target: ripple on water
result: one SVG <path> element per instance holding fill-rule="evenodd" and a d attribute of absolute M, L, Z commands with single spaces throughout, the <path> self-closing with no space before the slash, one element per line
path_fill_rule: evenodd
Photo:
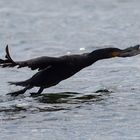
<path fill-rule="evenodd" d="M 73 108 L 75 108 L 81 106 L 82 104 L 86 104 L 99 102 L 105 99 L 111 92 L 110 93 L 107 89 L 105 90 L 98 90 L 98 92 L 96 93 L 84 93 L 69 92 L 53 93 L 49 93 L 33 96 L 25 96 L 23 95 L 15 97 L 5 96 L 1 96 L 0 105 L 1 103 L 0 110 L 1 116 L 1 120 L 8 120 L 21 119 L 25 117 L 26 117 L 26 113 L 32 114 L 40 112 L 49 112 L 65 110 L 70 110 Z M 23 114 L 25 115 L 20 115 Z"/>

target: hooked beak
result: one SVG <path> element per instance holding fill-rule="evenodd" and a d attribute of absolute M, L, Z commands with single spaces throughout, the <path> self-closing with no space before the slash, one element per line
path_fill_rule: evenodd
<path fill-rule="evenodd" d="M 123 50 L 121 50 L 120 55 L 119 53 L 118 57 L 129 57 L 134 56 L 140 54 L 140 45 L 135 45 L 135 46 L 127 48 Z"/>

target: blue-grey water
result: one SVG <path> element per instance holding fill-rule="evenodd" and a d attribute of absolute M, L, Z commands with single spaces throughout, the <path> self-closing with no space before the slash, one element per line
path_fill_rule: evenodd
<path fill-rule="evenodd" d="M 26 79 L 30 77 L 36 72 L 26 68 L 21 69 L 11 68 L 0 69 L 0 139 L 9 140 L 85 140 L 140 140 L 140 55 L 129 58 L 116 58 L 100 61 L 76 74 L 76 75 L 62 82 L 57 86 L 44 90 L 43 95 L 36 97 L 30 97 L 29 93 L 37 90 L 36 88 L 27 92 L 24 96 L 13 97 L 8 96 L 5 94 L 21 88 L 19 87 L 9 86 L 6 81 L 17 81 Z M 9 44 L 11 55 L 15 60 L 22 60 L 44 55 L 49 56 L 58 56 L 68 54 L 89 52 L 96 49 L 111 46 L 118 47 L 122 49 L 140 43 L 140 0 L 21 0 L 0 0 L 0 58 L 5 57 L 5 45 Z M 99 90 L 102 92 L 94 93 Z"/>

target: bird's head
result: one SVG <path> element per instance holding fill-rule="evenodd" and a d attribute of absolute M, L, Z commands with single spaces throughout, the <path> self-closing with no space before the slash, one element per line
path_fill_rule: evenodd
<path fill-rule="evenodd" d="M 140 45 L 134 45 L 136 46 L 129 47 L 123 50 L 121 50 L 121 52 L 118 57 L 129 57 L 134 56 L 140 54 Z"/>
<path fill-rule="evenodd" d="M 121 52 L 121 50 L 117 48 L 102 48 L 104 49 L 100 49 L 96 50 L 89 54 L 89 56 L 90 56 L 95 60 L 105 59 L 109 58 L 116 57 L 120 56 Z"/>
<path fill-rule="evenodd" d="M 104 50 L 103 48 L 100 55 L 105 56 L 107 58 L 117 57 L 121 54 L 121 50 L 117 48 L 105 48 Z"/>
<path fill-rule="evenodd" d="M 103 55 L 107 55 L 105 56 L 109 58 L 114 57 L 129 57 L 134 56 L 140 54 L 140 45 L 135 45 L 137 46 L 129 47 L 127 48 L 122 50 L 117 48 L 107 48 L 103 50 L 105 51 L 102 51 L 102 55 L 105 54 Z"/>
<path fill-rule="evenodd" d="M 134 56 L 140 54 L 140 45 L 134 45 L 136 46 L 125 48 L 127 49 L 122 49 L 124 50 L 117 48 L 109 48 L 99 49 L 94 51 L 90 53 L 89 54 L 88 56 L 93 59 L 91 60 L 94 61 L 94 62 L 101 59 L 104 59 L 116 57 L 129 57 Z"/>

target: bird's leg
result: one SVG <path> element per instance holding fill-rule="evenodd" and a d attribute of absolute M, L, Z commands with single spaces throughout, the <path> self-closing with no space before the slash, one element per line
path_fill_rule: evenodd
<path fill-rule="evenodd" d="M 44 89 L 45 88 L 41 87 L 40 88 L 37 93 L 37 94 L 41 94 Z"/>
<path fill-rule="evenodd" d="M 38 91 L 39 92 L 34 93 L 30 93 L 31 95 L 32 96 L 41 94 L 44 89 L 44 87 L 40 87 Z"/>
<path fill-rule="evenodd" d="M 14 92 L 8 93 L 6 94 L 9 95 L 14 96 L 18 96 L 20 94 L 24 94 L 27 90 L 33 88 L 30 86 L 29 86 L 25 87 L 25 88 Z"/>

